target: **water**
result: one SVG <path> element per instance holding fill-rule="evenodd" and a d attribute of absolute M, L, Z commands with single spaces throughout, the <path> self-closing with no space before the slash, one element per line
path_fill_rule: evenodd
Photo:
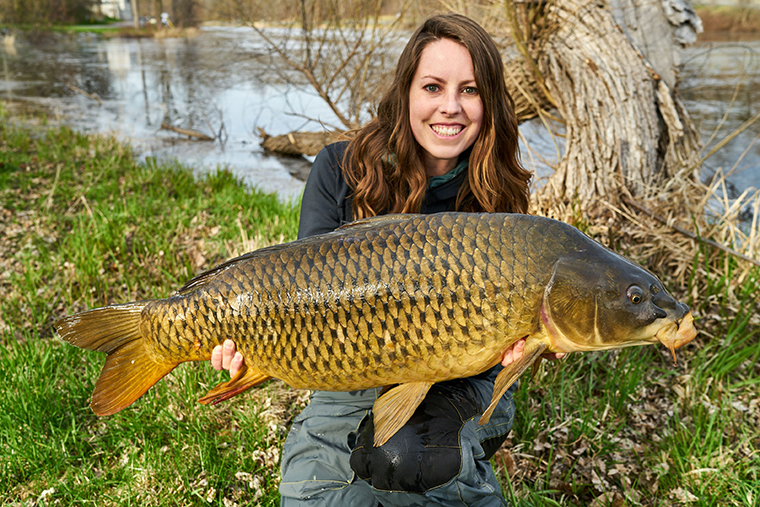
<path fill-rule="evenodd" d="M 85 34 L 74 37 L 50 35 L 31 40 L 17 37 L 14 46 L 0 45 L 0 98 L 13 102 L 30 103 L 45 108 L 52 119 L 57 118 L 77 129 L 89 132 L 114 132 L 131 143 L 142 157 L 175 158 L 194 167 L 200 173 L 225 165 L 249 185 L 290 199 L 301 194 L 310 160 L 266 155 L 260 146 L 257 127 L 274 136 L 299 129 L 317 131 L 322 125 L 339 126 L 336 116 L 306 84 L 285 85 L 262 41 L 249 28 L 205 28 L 199 36 L 186 39 L 101 39 Z M 719 125 L 718 133 L 709 143 L 704 153 L 760 110 L 760 41 L 713 42 L 686 49 L 680 95 L 706 143 Z M 760 126 L 757 122 L 706 162 L 705 179 L 721 168 L 725 173 L 734 168 L 729 179 L 732 194 L 760 185 Z M 521 126 L 522 133 L 539 155 L 531 157 L 524 151 L 524 163 L 542 177 L 552 170 L 538 156 L 555 163 L 557 157 L 554 143 L 538 121 Z M 213 142 L 196 141 L 160 128 L 162 122 L 219 137 Z M 68 84 L 99 96 L 103 105 L 71 89 Z"/>
<path fill-rule="evenodd" d="M 72 38 L 51 35 L 35 41 L 17 39 L 13 52 L 0 50 L 1 66 L 0 97 L 11 102 L 23 101 L 44 107 L 52 118 L 58 118 L 77 129 L 88 132 L 114 132 L 131 143 L 142 157 L 175 158 L 196 168 L 199 174 L 225 165 L 251 186 L 289 198 L 300 195 L 311 162 L 303 158 L 279 157 L 265 154 L 261 148 L 257 127 L 263 128 L 270 135 L 284 134 L 297 129 L 320 130 L 319 122 L 338 126 L 336 116 L 308 87 L 283 84 L 272 74 L 269 55 L 250 30 L 239 27 L 204 31 L 200 36 L 188 39 L 99 39 L 85 34 Z M 197 141 L 160 128 L 162 122 L 220 137 L 214 142 Z M 102 105 L 70 88 L 69 84 L 102 98 Z"/>
<path fill-rule="evenodd" d="M 690 49 L 685 55 L 680 93 L 686 107 L 701 133 L 705 156 L 716 145 L 760 111 L 760 40 L 737 42 L 707 42 Z M 718 170 L 730 174 L 726 181 L 733 187 L 728 190 L 735 196 L 750 187 L 760 188 L 760 122 L 759 120 L 709 158 L 704 165 L 704 176 L 709 177 Z"/>

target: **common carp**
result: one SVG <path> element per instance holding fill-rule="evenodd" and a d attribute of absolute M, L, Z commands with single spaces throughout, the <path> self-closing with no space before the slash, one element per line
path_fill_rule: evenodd
<path fill-rule="evenodd" d="M 61 319 L 54 324 L 61 337 L 71 345 L 107 353 L 106 362 L 93 392 L 91 407 L 97 415 L 110 415 L 130 405 L 181 362 L 209 360 L 213 347 L 230 337 L 245 358 L 245 366 L 232 379 L 213 388 L 200 402 L 214 404 L 274 377 L 296 388 L 347 391 L 394 385 L 374 403 L 375 446 L 385 443 L 411 416 L 433 383 L 475 375 L 499 364 L 508 346 L 525 337 L 525 355 L 498 373 L 491 403 L 479 421 L 485 424 L 506 389 L 544 353 L 611 349 L 660 342 L 673 351 L 697 336 L 687 305 L 674 301 L 654 275 L 588 237 L 572 226 L 549 218 L 517 214 L 440 213 L 432 215 L 388 215 L 354 222 L 333 232 L 261 249 L 228 261 L 192 279 L 169 298 L 100 307 Z"/>

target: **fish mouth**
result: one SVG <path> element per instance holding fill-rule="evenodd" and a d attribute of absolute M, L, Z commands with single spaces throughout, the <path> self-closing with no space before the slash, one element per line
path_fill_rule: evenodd
<path fill-rule="evenodd" d="M 680 320 L 672 322 L 658 330 L 654 337 L 658 340 L 670 350 L 674 359 L 674 364 L 677 364 L 675 349 L 680 347 L 690 342 L 696 337 L 697 333 L 696 329 L 693 324 L 693 317 L 691 312 L 687 312 Z"/>

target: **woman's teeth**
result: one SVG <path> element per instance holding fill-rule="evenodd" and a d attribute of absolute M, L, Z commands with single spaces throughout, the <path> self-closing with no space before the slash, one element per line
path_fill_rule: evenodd
<path fill-rule="evenodd" d="M 444 136 L 453 136 L 458 134 L 464 128 L 461 126 L 444 126 L 432 125 L 431 128 L 438 134 Z"/>

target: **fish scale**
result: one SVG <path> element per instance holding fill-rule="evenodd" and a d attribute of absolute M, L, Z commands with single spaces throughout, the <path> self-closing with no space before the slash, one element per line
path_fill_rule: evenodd
<path fill-rule="evenodd" d="M 510 345 L 525 337 L 525 356 L 498 374 L 492 402 L 481 418 L 482 423 L 511 383 L 545 351 L 593 350 L 644 344 L 659 340 L 673 350 L 696 335 L 687 306 L 675 302 L 652 275 L 595 242 L 571 226 L 548 218 L 506 214 L 443 213 L 434 215 L 395 215 L 363 220 L 330 233 L 267 248 L 231 260 L 191 280 L 172 297 L 96 309 L 59 320 L 55 328 L 68 343 L 109 354 L 90 406 L 102 416 L 124 409 L 182 361 L 209 359 L 212 348 L 230 337 L 244 356 L 245 365 L 232 380 L 213 389 L 200 402 L 218 402 L 273 377 L 299 388 L 346 391 L 399 384 L 375 402 L 376 446 L 387 440 L 407 420 L 433 383 L 478 374 L 499 363 Z M 624 308 L 631 286 L 646 292 L 647 306 Z M 657 304 L 667 309 L 652 313 Z"/>

